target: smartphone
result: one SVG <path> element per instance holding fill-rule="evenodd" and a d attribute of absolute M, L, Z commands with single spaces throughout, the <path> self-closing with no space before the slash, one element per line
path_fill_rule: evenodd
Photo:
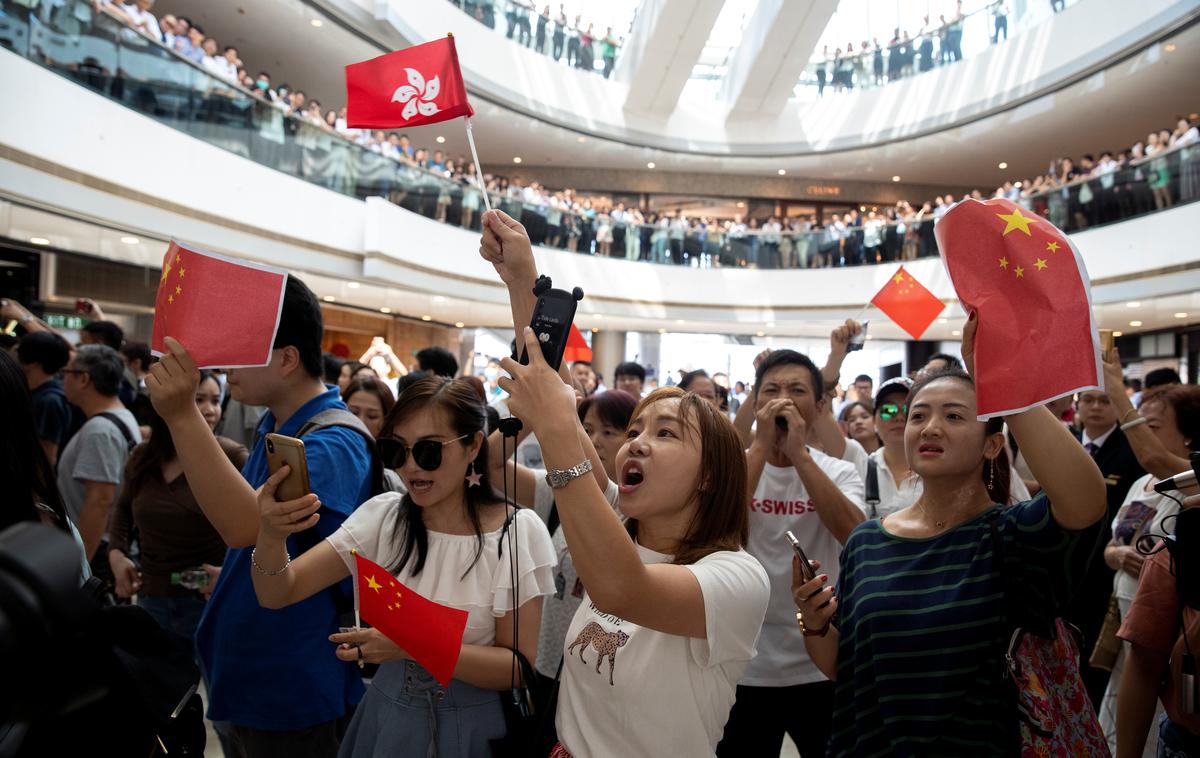
<path fill-rule="evenodd" d="M 530 324 L 531 328 L 538 339 L 546 362 L 557 371 L 562 361 L 571 327 L 576 312 L 577 302 L 583 298 L 583 291 L 577 287 L 571 292 L 552 288 L 550 277 L 541 276 L 538 280 L 533 291 L 538 297 Z M 528 365 L 528 355 L 523 348 L 518 361 L 524 365 Z"/>
<path fill-rule="evenodd" d="M 265 441 L 269 471 L 272 475 L 287 464 L 290 468 L 290 473 L 278 487 L 276 493 L 276 499 L 281 501 L 297 499 L 311 492 L 307 467 L 304 443 L 299 439 L 272 433 L 266 435 Z"/>
<path fill-rule="evenodd" d="M 815 571 L 812 567 L 799 542 L 791 531 L 787 530 L 786 536 L 800 561 L 801 574 L 804 582 L 810 581 L 816 577 Z"/>
<path fill-rule="evenodd" d="M 863 349 L 870 321 L 865 319 L 862 323 L 862 329 L 860 333 L 851 337 L 847 347 L 847 352 L 851 352 Z"/>
<path fill-rule="evenodd" d="M 75 305 L 75 312 L 79 315 L 85 315 L 91 312 L 92 308 L 86 299 L 81 298 L 76 300 Z"/>
<path fill-rule="evenodd" d="M 1111 354 L 1111 352 L 1115 345 L 1115 339 L 1113 330 L 1105 329 L 1100 329 L 1099 333 L 1101 353 L 1103 359 L 1107 360 Z"/>

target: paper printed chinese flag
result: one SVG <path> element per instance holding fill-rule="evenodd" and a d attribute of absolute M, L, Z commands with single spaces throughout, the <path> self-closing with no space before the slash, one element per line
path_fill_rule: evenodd
<path fill-rule="evenodd" d="M 151 349 L 156 356 L 170 353 L 163 340 L 169 336 L 179 341 L 189 351 L 198 368 L 240 368 L 269 365 L 280 317 L 288 273 L 273 268 L 207 252 L 172 241 L 164 259 L 156 301 Z"/>
<path fill-rule="evenodd" d="M 569 363 L 573 363 L 577 361 L 584 361 L 590 363 L 593 359 L 593 353 L 582 334 L 574 324 L 572 324 L 569 331 L 568 337 L 563 356 L 564 360 Z"/>
<path fill-rule="evenodd" d="M 355 552 L 359 608 L 361 617 L 404 650 L 444 686 L 448 686 L 460 655 L 468 613 L 429 600 L 400 583 L 384 568 Z"/>
<path fill-rule="evenodd" d="M 354 128 L 399 128 L 429 124 L 475 114 L 468 100 L 453 37 L 450 36 L 346 66 L 347 104 L 347 126 Z"/>
<path fill-rule="evenodd" d="M 1045 219 L 1004 199 L 966 200 L 955 206 L 935 227 L 935 236 L 963 309 L 975 313 L 979 322 L 974 345 L 978 414 L 980 419 L 1016 413 L 1078 391 L 1099 388 L 1102 380 L 1098 335 L 1092 316 L 1089 280 L 1080 254 L 1066 236 Z"/>
<path fill-rule="evenodd" d="M 934 295 L 901 266 L 889 279 L 888 283 L 872 298 L 871 303 L 877 307 L 895 323 L 915 339 L 920 339 L 931 323 L 938 317 L 945 307 L 944 303 Z"/>

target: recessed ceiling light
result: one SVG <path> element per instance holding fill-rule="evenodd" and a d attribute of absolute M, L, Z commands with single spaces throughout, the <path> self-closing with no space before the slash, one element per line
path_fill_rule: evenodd
<path fill-rule="evenodd" d="M 781 168 L 777 170 L 778 175 L 782 176 L 786 174 L 786 170 L 782 168 Z"/>
<path fill-rule="evenodd" d="M 314 27 L 319 28 L 323 26 L 323 20 L 316 18 L 310 19 L 310 24 Z"/>
<path fill-rule="evenodd" d="M 765 336 L 765 332 L 760 330 L 756 332 L 756 336 L 761 337 Z"/>
<path fill-rule="evenodd" d="M 590 331 L 594 334 L 599 332 L 601 330 L 597 327 L 592 327 Z"/>
<path fill-rule="evenodd" d="M 138 244 L 140 241 L 138 237 L 129 235 L 120 237 L 120 241 L 125 244 L 132 245 Z"/>
<path fill-rule="evenodd" d="M 432 321 L 432 317 L 429 315 L 422 315 L 421 318 L 422 321 Z"/>
<path fill-rule="evenodd" d="M 50 240 L 46 238 L 42 237 L 31 237 L 29 239 L 30 243 L 37 245 L 42 245 L 42 246 L 50 244 Z"/>
<path fill-rule="evenodd" d="M 335 297 L 333 296 L 324 296 L 323 299 L 325 302 L 329 302 L 331 303 L 336 301 Z"/>
<path fill-rule="evenodd" d="M 1137 308 L 1141 306 L 1141 303 L 1137 301 L 1130 301 L 1126 303 L 1126 307 L 1131 308 Z"/>
<path fill-rule="evenodd" d="M 1141 327 L 1143 324 L 1143 322 L 1139 320 L 1134 320 L 1129 322 L 1129 326 L 1134 327 Z"/>
<path fill-rule="evenodd" d="M 1169 53 L 1175 51 L 1178 47 L 1173 43 L 1169 43 L 1165 45 L 1165 51 Z"/>
<path fill-rule="evenodd" d="M 684 319 L 677 319 L 676 318 L 675 323 L 679 325 L 682 325 L 686 323 Z"/>
<path fill-rule="evenodd" d="M 773 328 L 776 326 L 775 322 L 771 321 L 765 324 L 767 328 Z"/>
<path fill-rule="evenodd" d="M 459 322 L 455 322 L 456 329 L 457 328 L 464 328 L 465 324 L 464 322 L 458 321 Z"/>
<path fill-rule="evenodd" d="M 961 331 L 959 330 L 952 330 L 951 335 L 954 336 L 961 336 Z"/>
<path fill-rule="evenodd" d="M 647 163 L 646 165 L 648 169 L 653 169 L 656 167 L 656 163 L 652 161 Z"/>
<path fill-rule="evenodd" d="M 659 328 L 658 331 L 659 334 L 664 334 L 666 333 L 666 329 L 662 328 Z"/>
<path fill-rule="evenodd" d="M 440 144 L 445 143 L 445 140 L 446 141 L 444 136 L 440 135 L 436 137 L 436 142 Z"/>
<path fill-rule="evenodd" d="M 514 164 L 521 164 L 523 159 L 519 156 L 514 156 L 512 160 Z"/>
<path fill-rule="evenodd" d="M 359 282 L 352 281 L 347 283 L 347 287 L 351 289 L 356 289 L 360 287 L 361 286 Z"/>
<path fill-rule="evenodd" d="M 1113 332 L 1113 337 L 1118 337 L 1123 335 L 1122 331 L 1117 330 Z"/>
<path fill-rule="evenodd" d="M 948 323 L 948 319 L 946 318 L 940 318 L 937 320 L 939 324 L 944 324 Z"/>
<path fill-rule="evenodd" d="M 1178 312 L 1174 313 L 1174 318 L 1186 318 L 1188 317 L 1188 313 L 1184 312 Z"/>
<path fill-rule="evenodd" d="M 381 313 L 386 314 L 390 314 L 392 310 L 388 307 L 382 307 L 379 309 Z"/>
<path fill-rule="evenodd" d="M 865 205 L 859 207 L 860 212 L 866 212 L 867 209 L 866 209 Z"/>
<path fill-rule="evenodd" d="M 901 180 L 901 176 L 895 175 L 891 178 L 893 182 L 898 182 Z"/>
<path fill-rule="evenodd" d="M 1008 168 L 1008 164 L 1005 162 L 1001 162 L 997 165 L 999 169 L 1003 170 Z"/>
<path fill-rule="evenodd" d="M 1019 181 L 1018 181 L 1014 183 L 1014 187 L 1018 189 L 1022 188 L 1023 182 Z"/>
<path fill-rule="evenodd" d="M 436 295 L 431 299 L 436 303 L 442 303 L 446 301 L 445 297 L 440 295 Z"/>
<path fill-rule="evenodd" d="M 598 314 L 593 314 L 593 318 L 598 320 L 603 318 L 603 314 L 596 313 Z"/>
<path fill-rule="evenodd" d="M 745 202 L 743 201 L 738 201 L 736 205 L 739 208 L 744 208 L 745 206 Z"/>

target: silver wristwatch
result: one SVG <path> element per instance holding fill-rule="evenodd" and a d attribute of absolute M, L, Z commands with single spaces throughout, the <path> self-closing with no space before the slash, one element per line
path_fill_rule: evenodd
<path fill-rule="evenodd" d="M 558 489 L 564 487 L 573 480 L 590 472 L 594 469 L 590 459 L 585 459 L 584 461 L 570 468 L 563 470 L 554 469 L 547 471 L 545 478 L 547 482 L 552 489 Z"/>

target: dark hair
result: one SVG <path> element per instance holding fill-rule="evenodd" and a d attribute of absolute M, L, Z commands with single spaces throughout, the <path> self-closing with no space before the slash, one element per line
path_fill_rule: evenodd
<path fill-rule="evenodd" d="M 120 326 L 110 321 L 92 321 L 80 330 L 90 335 L 101 344 L 106 345 L 114 350 L 120 350 L 124 342 L 124 333 Z"/>
<path fill-rule="evenodd" d="M 124 374 L 124 365 L 117 351 L 105 345 L 92 344 L 80 346 L 77 351 L 73 363 L 76 369 L 86 372 L 97 392 L 107 397 L 116 397 Z"/>
<path fill-rule="evenodd" d="M 808 370 L 811 374 L 815 398 L 818 402 L 823 398 L 825 389 L 821 372 L 808 356 L 791 349 L 783 349 L 770 352 L 764 360 L 760 363 L 755 376 L 755 387 L 760 386 L 767 373 L 779 367 L 787 365 L 799 365 Z"/>
<path fill-rule="evenodd" d="M 868 414 L 873 415 L 874 411 L 870 403 L 862 401 L 855 401 L 843 406 L 839 415 L 839 421 L 845 422 L 854 408 L 859 407 L 863 408 Z"/>
<path fill-rule="evenodd" d="M 1010 464 L 1006 450 L 1003 446 L 992 463 L 994 470 L 989 477 L 988 466 L 981 464 L 981 476 L 985 489 L 993 502 L 1008 505 L 1011 494 L 1011 481 Z M 935 381 L 950 379 L 965 382 L 974 393 L 975 387 L 972 379 L 962 368 L 949 368 L 924 376 L 914 383 L 906 399 L 906 403 L 910 408 L 921 391 Z M 1004 427 L 1003 417 L 995 416 L 984 422 L 984 438 L 996 434 L 1002 434 Z M 907 418 L 911 420 L 911 412 Z"/>
<path fill-rule="evenodd" d="M 572 367 L 579 365 L 584 365 L 590 368 L 593 368 L 592 362 L 588 360 L 578 360 L 571 363 Z"/>
<path fill-rule="evenodd" d="M 424 371 L 418 370 L 401 377 L 397 381 L 396 395 L 398 399 L 410 386 L 421 380 L 431 378 L 432 375 Z"/>
<path fill-rule="evenodd" d="M 360 370 L 370 367 L 356 360 L 348 360 L 343 362 L 339 368 L 339 379 L 342 371 L 349 367 L 349 375 L 352 379 Z"/>
<path fill-rule="evenodd" d="M 429 377 L 414 382 L 404 391 L 383 421 L 382 435 L 389 435 L 396 425 L 417 411 L 427 408 L 436 408 L 445 412 L 449 418 L 455 435 L 467 435 L 458 444 L 469 446 L 476 434 L 482 433 L 483 439 L 479 452 L 473 462 L 475 473 L 481 475 L 480 487 L 468 487 L 463 483 L 466 512 L 478 539 L 475 557 L 462 576 L 466 576 L 478 560 L 483 550 L 483 536 L 478 507 L 494 500 L 487 472 L 488 448 L 485 406 L 479 399 L 476 391 L 467 380 L 441 377 Z M 423 522 L 422 509 L 413 502 L 410 494 L 405 493 L 397 514 L 395 533 L 403 535 L 400 557 L 390 570 L 394 573 L 399 572 L 415 557 L 413 576 L 423 571 L 428 552 L 428 532 Z"/>
<path fill-rule="evenodd" d="M 936 353 L 929 358 L 926 362 L 926 366 L 934 360 L 943 360 L 946 364 L 945 369 L 963 369 L 963 363 L 959 358 L 945 353 Z"/>
<path fill-rule="evenodd" d="M 589 409 L 594 407 L 597 414 L 603 423 L 621 430 L 627 427 L 632 414 L 638 403 L 638 399 L 623 390 L 608 390 L 602 393 L 593 395 L 583 400 L 578 409 L 578 416 L 582 424 Z"/>
<path fill-rule="evenodd" d="M 697 430 L 701 445 L 700 481 L 684 485 L 696 487 L 697 508 L 677 548 L 672 563 L 679 565 L 693 564 L 712 553 L 720 551 L 736 551 L 744 547 L 748 539 L 749 526 L 746 458 L 741 440 L 728 417 L 706 400 L 693 393 L 687 393 L 677 387 L 665 387 L 654 391 L 638 403 L 631 418 L 635 419 L 653 404 L 662 400 L 680 399 L 679 416 L 681 422 Z M 638 533 L 638 521 L 630 517 L 626 522 L 627 533 L 636 541 Z"/>
<path fill-rule="evenodd" d="M 646 378 L 646 372 L 644 367 L 635 362 L 623 362 L 618 364 L 614 371 L 614 379 L 618 379 L 622 376 L 634 376 L 640 381 L 644 382 Z"/>
<path fill-rule="evenodd" d="M 711 380 L 710 375 L 703 369 L 698 369 L 683 374 L 678 385 L 679 389 L 687 391 L 694 382 L 700 378 L 705 378 Z M 714 382 L 714 387 L 716 386 Z"/>
<path fill-rule="evenodd" d="M 8 332 L 0 331 L 0 350 L 4 350 L 7 351 L 19 344 L 20 339 L 15 335 Z"/>
<path fill-rule="evenodd" d="M 154 359 L 149 345 L 142 342 L 129 342 L 120 350 L 127 362 L 131 363 L 136 360 L 140 363 L 142 370 L 147 371 L 153 363 Z"/>
<path fill-rule="evenodd" d="M 0 532 L 22 521 L 40 521 L 38 502 L 48 506 L 56 517 L 57 526 L 64 532 L 70 532 L 63 502 L 56 485 L 54 470 L 46 456 L 39 441 L 28 384 L 24 373 L 10 354 L 0 351 L 0 406 L 5 409 L 5 423 L 0 426 L 0 481 L 4 481 L 6 506 L 0 509 Z"/>
<path fill-rule="evenodd" d="M 343 401 L 348 403 L 350 398 L 357 392 L 364 392 L 375 395 L 379 400 L 385 417 L 391 411 L 396 401 L 389 386 L 381 380 L 367 377 L 352 380 L 342 393 L 341 397 Z"/>
<path fill-rule="evenodd" d="M 322 370 L 324 382 L 328 384 L 336 384 L 340 377 L 341 367 L 346 362 L 329 352 L 322 352 Z"/>
<path fill-rule="evenodd" d="M 1170 405 L 1174 409 L 1177 429 L 1188 442 L 1189 449 L 1193 451 L 1200 450 L 1200 386 L 1179 384 L 1160 391 L 1143 403 L 1142 407 L 1154 404 Z"/>
<path fill-rule="evenodd" d="M 26 364 L 37 364 L 41 366 L 43 372 L 50 375 L 57 374 L 70 361 L 70 345 L 62 337 L 55 333 L 42 331 L 29 332 L 21 338 L 17 351 L 17 357 L 20 362 Z"/>
<path fill-rule="evenodd" d="M 852 383 L 856 383 L 865 381 L 873 385 L 875 380 L 870 376 L 865 374 L 861 374 L 856 376 Z"/>
<path fill-rule="evenodd" d="M 1144 378 L 1143 385 L 1145 389 L 1149 389 L 1168 385 L 1181 384 L 1182 380 L 1179 374 L 1173 369 L 1166 367 L 1162 367 L 1153 370 L 1147 373 Z"/>
<path fill-rule="evenodd" d="M 278 328 L 273 348 L 279 349 L 291 346 L 298 351 L 301 364 L 310 377 L 317 378 L 323 375 L 321 342 L 323 334 L 323 316 L 316 296 L 300 278 L 288 274 Z"/>
<path fill-rule="evenodd" d="M 436 376 L 453 378 L 457 375 L 459 366 L 456 358 L 448 349 L 438 346 L 429 346 L 418 351 L 415 355 L 418 365 L 421 370 L 429 372 Z"/>
<path fill-rule="evenodd" d="M 144 482 L 147 475 L 159 470 L 164 463 L 173 460 L 178 456 L 170 430 L 165 421 L 152 406 L 147 410 L 148 422 L 151 432 L 148 438 L 133 450 L 126 464 L 124 478 L 125 486 L 130 488 L 130 492 L 135 492 Z M 197 389 L 207 381 L 215 381 L 220 389 L 220 383 L 215 372 L 201 370 Z"/>

